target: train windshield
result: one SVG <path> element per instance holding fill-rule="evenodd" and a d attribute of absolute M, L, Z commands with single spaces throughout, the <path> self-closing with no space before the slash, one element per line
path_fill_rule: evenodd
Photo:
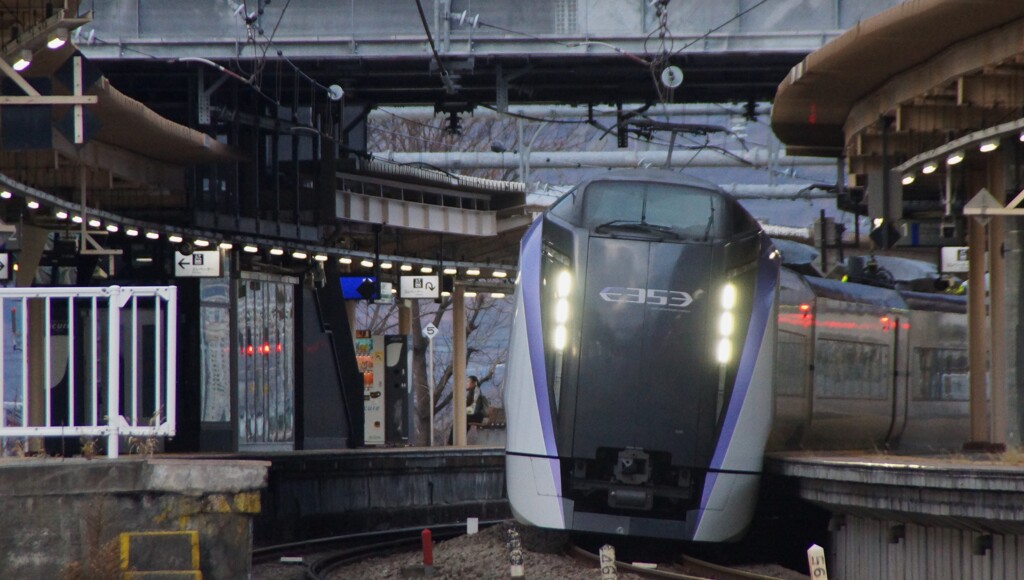
<path fill-rule="evenodd" d="M 711 190 L 662 183 L 635 181 L 600 181 L 589 184 L 582 198 L 582 208 L 573 200 L 575 219 L 563 214 L 566 218 L 597 233 L 630 235 L 634 234 L 647 235 L 665 239 L 696 240 L 704 241 L 725 238 L 756 227 L 756 222 L 727 198 Z M 561 205 L 568 200 L 563 199 Z"/>

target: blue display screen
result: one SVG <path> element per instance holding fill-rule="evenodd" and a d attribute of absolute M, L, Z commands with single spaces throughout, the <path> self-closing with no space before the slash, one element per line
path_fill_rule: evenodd
<path fill-rule="evenodd" d="M 343 298 L 347 300 L 376 300 L 380 298 L 380 286 L 375 276 L 340 276 L 340 284 Z"/>

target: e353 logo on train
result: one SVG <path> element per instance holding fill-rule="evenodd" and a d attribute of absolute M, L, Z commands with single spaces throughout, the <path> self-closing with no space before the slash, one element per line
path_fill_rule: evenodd
<path fill-rule="evenodd" d="M 688 292 L 659 289 L 624 287 L 606 287 L 598 293 L 604 301 L 615 303 L 630 303 L 651 305 L 674 309 L 685 309 L 693 302 L 693 298 Z"/>

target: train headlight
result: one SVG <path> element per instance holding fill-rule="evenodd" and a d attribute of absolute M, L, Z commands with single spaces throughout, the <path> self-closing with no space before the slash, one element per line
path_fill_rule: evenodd
<path fill-rule="evenodd" d="M 556 282 L 556 297 L 561 298 L 567 297 L 571 290 L 572 281 L 570 272 L 567 270 L 563 270 L 557 275 Z"/>
<path fill-rule="evenodd" d="M 721 294 L 721 307 L 725 310 L 731 310 L 735 307 L 737 300 L 737 294 L 735 286 L 732 284 L 726 284 L 723 288 Z"/>
<path fill-rule="evenodd" d="M 721 338 L 717 344 L 716 353 L 716 358 L 719 363 L 724 364 L 730 361 L 732 354 L 732 346 L 731 341 L 727 338 Z"/>
<path fill-rule="evenodd" d="M 562 270 L 556 275 L 555 282 L 555 302 L 553 312 L 554 321 L 553 346 L 557 351 L 562 351 L 565 347 L 567 343 L 568 331 L 567 326 L 570 311 L 569 296 L 572 286 L 572 274 L 567 270 Z"/>
<path fill-rule="evenodd" d="M 560 325 L 564 325 L 568 321 L 569 309 L 569 304 L 567 299 L 563 298 L 557 298 L 555 305 L 555 322 Z"/>
<path fill-rule="evenodd" d="M 732 312 L 726 311 L 721 314 L 719 320 L 719 334 L 723 337 L 728 337 L 733 334 L 735 327 L 735 319 Z"/>
<path fill-rule="evenodd" d="M 553 345 L 556 350 L 560 351 L 565 348 L 567 340 L 567 328 L 563 325 L 559 325 L 555 327 L 554 334 Z"/>
<path fill-rule="evenodd" d="M 716 360 L 721 364 L 726 364 L 731 360 L 733 348 L 731 337 L 735 330 L 735 317 L 733 310 L 737 303 L 737 294 L 736 287 L 732 284 L 726 284 L 722 289 L 720 297 L 720 303 L 722 310 L 718 320 L 718 329 L 719 339 L 716 346 L 715 352 Z"/>

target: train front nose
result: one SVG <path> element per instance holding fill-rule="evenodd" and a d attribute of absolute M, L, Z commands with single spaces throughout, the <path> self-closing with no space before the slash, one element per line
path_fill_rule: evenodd
<path fill-rule="evenodd" d="M 580 345 L 580 374 L 576 398 L 573 457 L 595 458 L 601 448 L 628 448 L 654 450 L 671 454 L 673 464 L 692 464 L 702 455 L 699 448 L 712 444 L 706 412 L 714 412 L 714 399 L 704 388 L 717 377 L 710 355 L 707 310 L 712 249 L 709 245 L 650 242 L 591 236 L 588 247 Z"/>

